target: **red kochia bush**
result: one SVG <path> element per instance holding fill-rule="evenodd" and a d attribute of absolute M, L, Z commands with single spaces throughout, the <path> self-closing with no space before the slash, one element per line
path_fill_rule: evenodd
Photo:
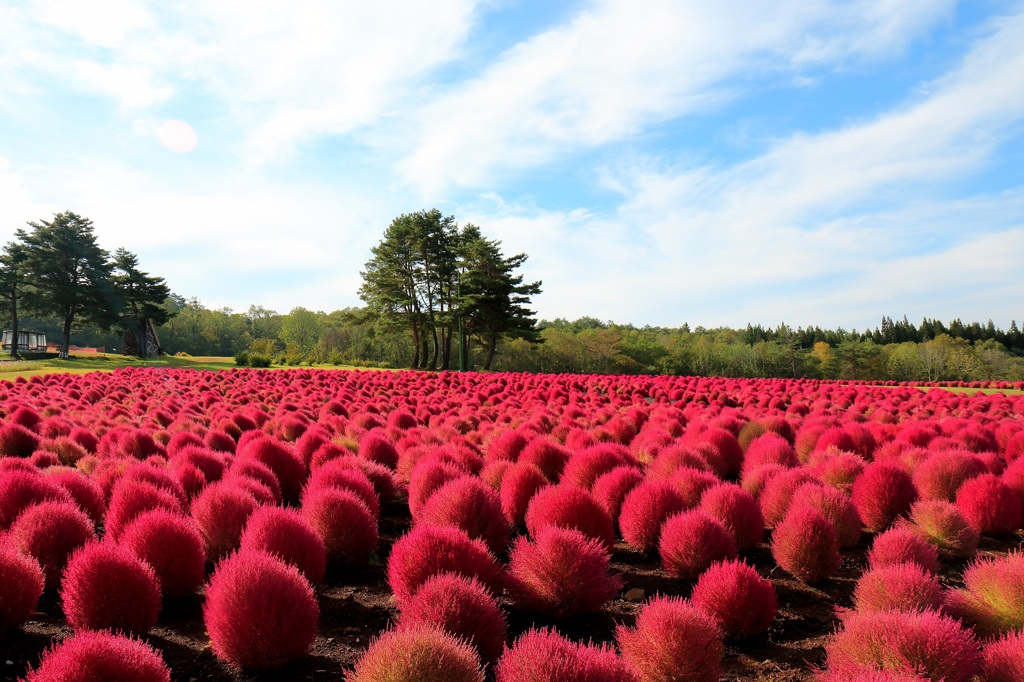
<path fill-rule="evenodd" d="M 1010 633 L 1003 637 L 989 642 L 984 646 L 982 653 L 984 660 L 984 675 L 983 679 L 987 682 L 1018 682 L 1024 678 L 1024 632 L 1017 631 Z"/>
<path fill-rule="evenodd" d="M 117 540 L 125 527 L 141 513 L 155 509 L 163 509 L 180 514 L 184 512 L 182 502 L 172 494 L 148 482 L 121 478 L 114 486 L 104 523 L 105 537 Z"/>
<path fill-rule="evenodd" d="M 774 586 L 770 581 L 761 577 L 754 568 L 740 561 L 727 561 L 714 564 L 698 579 L 691 596 L 692 603 L 716 619 L 725 636 L 746 637 L 764 632 L 769 626 L 777 613 L 777 598 Z"/>
<path fill-rule="evenodd" d="M 160 609 L 161 595 L 158 579 L 153 569 L 127 549 L 107 542 L 93 542 L 77 550 L 71 557 L 64 573 L 60 591 L 64 613 L 71 628 L 76 631 L 110 629 L 141 635 L 147 633 L 156 622 Z"/>
<path fill-rule="evenodd" d="M 40 440 L 37 435 L 20 424 L 8 422 L 0 424 L 0 457 L 15 457 L 28 458 L 38 449 Z"/>
<path fill-rule="evenodd" d="M 408 490 L 408 500 L 410 512 L 414 520 L 418 517 L 419 513 L 429 498 L 436 490 L 449 481 L 468 475 L 466 469 L 454 463 L 432 459 L 418 463 L 412 470 L 409 481 Z"/>
<path fill-rule="evenodd" d="M 312 588 L 298 569 L 265 552 L 249 550 L 235 553 L 219 562 L 206 588 L 206 598 L 203 609 L 204 621 L 211 640 L 214 653 L 221 659 L 243 668 L 266 668 L 277 667 L 304 656 L 317 634 L 319 608 Z"/>
<path fill-rule="evenodd" d="M 389 584 L 400 607 L 406 601 L 411 598 L 426 580 L 439 573 L 451 572 L 477 579 L 495 595 L 500 594 L 505 585 L 505 575 L 501 567 L 482 541 L 471 539 L 463 530 L 450 526 L 427 526 L 416 526 L 395 542 L 389 555 L 387 571 Z"/>
<path fill-rule="evenodd" d="M 240 478 L 253 480 L 264 486 L 271 494 L 272 499 L 268 504 L 280 505 L 283 499 L 279 480 L 272 470 L 264 464 L 254 459 L 236 459 L 232 463 L 228 471 L 221 480 L 237 482 Z"/>
<path fill-rule="evenodd" d="M 12 547 L 0 545 L 0 639 L 29 619 L 34 611 L 44 590 L 44 574 L 38 562 L 30 556 L 24 555 Z"/>
<path fill-rule="evenodd" d="M 578 486 L 589 490 L 599 476 L 621 465 L 635 465 L 636 463 L 632 455 L 626 447 L 621 445 L 608 443 L 599 443 L 572 455 L 569 459 L 562 471 L 560 481 Z"/>
<path fill-rule="evenodd" d="M 624 657 L 639 673 L 641 681 L 666 680 L 686 680 L 692 682 L 718 682 L 724 648 L 721 633 L 715 619 L 678 597 L 660 597 L 647 602 L 637 614 L 635 627 L 631 628 L 619 625 L 616 631 L 616 639 Z"/>
<path fill-rule="evenodd" d="M 57 682 L 115 680 L 119 682 L 170 682 L 170 671 L 158 652 L 144 642 L 115 633 L 84 631 L 67 638 L 45 652 L 38 667 L 28 672 L 25 682 Z"/>
<path fill-rule="evenodd" d="M 791 498 L 795 491 L 807 482 L 818 482 L 815 477 L 808 469 L 801 467 L 781 472 L 769 479 L 765 484 L 760 495 L 759 500 L 766 528 L 772 529 L 784 518 L 789 508 Z"/>
<path fill-rule="evenodd" d="M 946 609 L 984 636 L 1003 633 L 1024 627 L 1024 554 L 1013 552 L 1003 557 L 981 559 L 971 565 L 963 574 L 965 589 L 947 592 Z"/>
<path fill-rule="evenodd" d="M 538 467 L 548 480 L 554 482 L 558 481 L 570 456 L 569 450 L 546 437 L 539 437 L 532 440 L 521 452 L 518 459 L 519 463 L 533 464 Z"/>
<path fill-rule="evenodd" d="M 203 536 L 208 560 L 213 561 L 238 548 L 242 531 L 249 517 L 258 508 L 258 503 L 251 494 L 233 485 L 228 481 L 220 481 L 206 487 L 192 503 L 191 514 Z"/>
<path fill-rule="evenodd" d="M 915 468 L 913 475 L 913 481 L 922 499 L 929 500 L 942 500 L 953 501 L 958 489 L 965 481 L 988 471 L 983 461 L 973 454 L 959 450 L 945 450 L 932 453 Z"/>
<path fill-rule="evenodd" d="M 70 555 L 77 549 L 97 537 L 92 522 L 75 504 L 68 502 L 48 501 L 30 506 L 16 519 L 9 532 L 8 541 L 21 552 L 35 558 L 43 569 L 47 587 L 52 589 L 57 587 Z"/>
<path fill-rule="evenodd" d="M 792 508 L 775 530 L 772 537 L 772 554 L 779 566 L 797 578 L 809 582 L 818 582 L 831 576 L 840 565 L 839 545 L 833 524 L 814 508 L 807 505 L 800 505 Z"/>
<path fill-rule="evenodd" d="M 323 541 L 326 551 L 328 563 L 340 563 L 360 565 L 367 563 L 376 549 L 379 539 L 377 519 L 361 498 L 351 491 L 329 487 L 323 487 L 307 492 L 303 500 L 302 513 Z"/>
<path fill-rule="evenodd" d="M 928 542 L 918 533 L 906 527 L 896 527 L 876 535 L 867 556 L 870 568 L 877 568 L 888 565 L 909 562 L 915 563 L 930 573 L 937 574 L 939 566 L 938 552 L 934 546 Z"/>
<path fill-rule="evenodd" d="M 792 468 L 798 466 L 800 462 L 793 447 L 789 441 L 777 434 L 769 432 L 754 439 L 750 444 L 744 456 L 741 472 L 744 478 L 757 467 L 767 464 L 778 464 L 786 468 Z"/>
<path fill-rule="evenodd" d="M 878 532 L 887 528 L 899 517 L 907 513 L 917 497 L 917 491 L 909 474 L 900 465 L 890 462 L 880 461 L 869 464 L 855 480 L 852 489 L 852 501 L 864 525 L 869 531 Z"/>
<path fill-rule="evenodd" d="M 659 542 L 659 553 L 664 570 L 673 577 L 688 580 L 694 580 L 715 562 L 735 559 L 738 551 L 735 536 L 725 528 L 723 524 L 702 510 L 692 510 L 671 516 L 663 525 Z"/>
<path fill-rule="evenodd" d="M 364 460 L 385 466 L 392 470 L 397 467 L 399 455 L 394 445 L 383 433 L 371 431 L 364 435 L 359 443 L 358 454 Z"/>
<path fill-rule="evenodd" d="M 541 528 L 534 542 L 523 536 L 517 539 L 510 553 L 509 568 L 511 584 L 517 603 L 527 610 L 552 616 L 560 619 L 580 614 L 597 612 L 618 593 L 622 585 L 620 577 L 609 574 L 610 554 L 598 541 L 588 538 L 577 530 L 552 526 Z"/>
<path fill-rule="evenodd" d="M 622 503 L 626 495 L 644 480 L 644 474 L 638 469 L 631 466 L 620 466 L 598 477 L 592 488 L 591 493 L 595 500 L 602 506 L 612 519 L 618 519 Z"/>
<path fill-rule="evenodd" d="M 710 472 L 689 467 L 681 467 L 674 472 L 669 480 L 681 494 L 687 509 L 697 508 L 705 491 L 721 483 L 720 479 Z"/>
<path fill-rule="evenodd" d="M 891 564 L 866 571 L 857 582 L 854 593 L 854 609 L 861 612 L 896 610 L 905 611 L 921 611 L 929 609 L 939 609 L 943 602 L 943 593 L 936 576 L 926 571 L 916 563 Z"/>
<path fill-rule="evenodd" d="M 106 502 L 102 487 L 86 475 L 76 470 L 55 467 L 47 470 L 44 477 L 55 483 L 68 492 L 78 506 L 89 515 L 90 519 L 96 524 L 102 522 L 106 508 Z"/>
<path fill-rule="evenodd" d="M 626 495 L 623 501 L 619 517 L 619 525 L 622 536 L 630 546 L 643 551 L 656 549 L 662 525 L 667 518 L 687 508 L 682 496 L 670 482 L 661 480 L 649 480 L 641 483 Z"/>
<path fill-rule="evenodd" d="M 845 626 L 826 646 L 828 674 L 835 679 L 855 679 L 858 674 L 874 670 L 880 670 L 923 674 L 928 679 L 949 682 L 970 682 L 981 667 L 982 660 L 977 641 L 972 632 L 953 619 L 933 611 L 916 612 L 884 611 L 851 614 L 845 622 Z"/>
<path fill-rule="evenodd" d="M 203 538 L 192 520 L 170 511 L 162 509 L 155 509 L 140 514 L 126 527 L 119 540 L 119 544 L 133 553 L 152 567 L 159 579 L 162 595 L 171 598 L 186 596 L 195 593 L 205 577 L 205 550 Z"/>
<path fill-rule="evenodd" d="M 262 507 L 250 516 L 241 537 L 239 549 L 263 551 L 277 556 L 285 562 L 296 566 L 313 586 L 319 585 L 323 580 L 326 570 L 326 551 L 324 541 L 307 519 L 297 510 L 278 507 Z"/>
<path fill-rule="evenodd" d="M 72 502 L 72 498 L 64 489 L 41 474 L 14 470 L 0 472 L 0 531 L 6 530 L 22 511 L 33 504 L 50 500 Z"/>
<path fill-rule="evenodd" d="M 252 458 L 264 464 L 272 470 L 279 480 L 283 497 L 285 501 L 293 504 L 298 502 L 307 473 L 305 464 L 294 452 L 291 447 L 269 436 L 260 436 L 244 443 L 240 442 L 236 451 L 236 458 Z"/>
<path fill-rule="evenodd" d="M 1014 490 L 993 474 L 984 474 L 963 482 L 956 495 L 955 505 L 973 529 L 980 534 L 989 535 L 1008 535 L 1021 528 L 1022 514 L 1021 499 Z"/>
<path fill-rule="evenodd" d="M 369 647 L 355 664 L 354 670 L 347 673 L 345 679 L 349 682 L 483 682 L 484 676 L 479 657 L 472 646 L 437 627 L 422 625 L 414 628 L 390 630 L 372 640 Z"/>
<path fill-rule="evenodd" d="M 700 508 L 721 522 L 736 537 L 737 547 L 742 550 L 757 546 L 764 538 L 764 521 L 759 507 L 754 497 L 737 484 L 731 483 L 720 483 L 704 492 L 700 502 Z"/>
<path fill-rule="evenodd" d="M 592 645 L 579 644 L 566 639 L 554 630 L 530 630 L 519 637 L 510 648 L 505 651 L 495 670 L 495 682 L 640 682 L 637 674 L 626 662 L 609 649 Z"/>
<path fill-rule="evenodd" d="M 500 497 L 501 509 L 509 525 L 518 526 L 524 525 L 526 510 L 530 500 L 537 491 L 550 484 L 548 480 L 535 465 L 527 463 L 510 464 L 501 478 L 500 489 Z"/>
<path fill-rule="evenodd" d="M 910 512 L 910 520 L 917 531 L 927 540 L 939 549 L 960 556 L 970 558 L 976 554 L 979 537 L 977 533 L 953 504 L 944 500 L 921 500 L 913 505 Z"/>
<path fill-rule="evenodd" d="M 423 508 L 417 520 L 417 524 L 451 525 L 464 529 L 471 538 L 483 540 L 494 554 L 501 554 L 507 548 L 509 537 L 509 525 L 502 511 L 501 501 L 496 491 L 478 478 L 473 476 L 464 476 L 447 483 L 435 491 Z"/>
<path fill-rule="evenodd" d="M 614 522 L 586 490 L 573 485 L 561 484 L 542 489 L 535 494 L 528 505 L 526 516 L 526 526 L 530 536 L 535 538 L 541 529 L 551 525 L 577 529 L 588 537 L 599 540 L 610 552 L 615 542 Z"/>
<path fill-rule="evenodd" d="M 852 547 L 859 543 L 862 529 L 862 524 L 856 509 L 846 494 L 840 490 L 823 484 L 808 483 L 795 490 L 790 502 L 790 510 L 803 504 L 814 508 L 833 524 L 840 548 Z"/>
<path fill-rule="evenodd" d="M 507 629 L 505 618 L 494 596 L 476 579 L 450 573 L 443 573 L 432 577 L 425 581 L 415 595 L 402 605 L 398 629 L 412 629 L 423 626 L 435 626 L 474 646 L 484 664 L 493 665 L 501 654 L 505 644 Z"/>
<path fill-rule="evenodd" d="M 312 492 L 325 488 L 333 488 L 347 491 L 356 495 L 366 506 L 375 518 L 379 518 L 380 500 L 375 488 L 367 475 L 360 470 L 345 466 L 337 465 L 332 462 L 316 470 L 304 489 L 302 498 L 303 502 Z"/>

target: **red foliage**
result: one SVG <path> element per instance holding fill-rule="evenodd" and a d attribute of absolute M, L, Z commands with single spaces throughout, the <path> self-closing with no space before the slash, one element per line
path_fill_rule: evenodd
<path fill-rule="evenodd" d="M 170 682 L 170 671 L 158 652 L 144 642 L 115 633 L 84 631 L 71 636 L 56 644 L 44 654 L 38 667 L 28 672 L 25 682 L 57 682 L 115 680 L 119 682 Z"/>
<path fill-rule="evenodd" d="M 944 500 L 920 500 L 912 506 L 909 518 L 917 532 L 940 550 L 971 559 L 976 553 L 979 537 L 977 533 L 954 505 Z"/>
<path fill-rule="evenodd" d="M 239 547 L 241 534 L 249 517 L 259 506 L 251 494 L 235 486 L 229 481 L 220 481 L 206 487 L 191 504 L 191 514 L 204 538 L 207 559 L 212 562 Z"/>
<path fill-rule="evenodd" d="M 30 556 L 23 554 L 13 547 L 0 544 L 0 639 L 30 619 L 44 590 L 45 575 L 38 562 Z"/>
<path fill-rule="evenodd" d="M 529 444 L 528 440 L 523 434 L 516 430 L 505 430 L 493 437 L 487 446 L 487 459 L 492 460 L 502 460 L 515 462 L 524 448 Z"/>
<path fill-rule="evenodd" d="M 304 656 L 316 636 L 319 617 L 319 609 L 312 587 L 298 569 L 265 552 L 253 551 L 240 551 L 219 562 L 207 586 L 203 614 L 214 652 L 219 658 L 243 668 L 273 668 Z"/>
<path fill-rule="evenodd" d="M 38 449 L 40 441 L 39 437 L 23 425 L 11 422 L 0 423 L 0 457 L 11 457 L 28 458 Z"/>
<path fill-rule="evenodd" d="M 437 460 L 420 461 L 412 470 L 409 481 L 408 492 L 408 501 L 411 514 L 414 520 L 418 517 L 419 513 L 434 492 L 444 484 L 468 474 L 464 468 L 454 463 Z"/>
<path fill-rule="evenodd" d="M 547 526 L 558 526 L 577 529 L 590 538 L 599 540 L 610 551 L 615 542 L 614 525 L 611 518 L 586 490 L 573 485 L 559 484 L 544 488 L 535 494 L 528 505 L 526 516 L 526 526 L 530 536 L 536 538 L 540 530 Z"/>
<path fill-rule="evenodd" d="M 165 509 L 157 509 L 141 513 L 125 528 L 118 542 L 153 568 L 159 580 L 162 594 L 166 598 L 182 597 L 195 593 L 205 577 L 205 548 L 203 538 L 192 520 Z"/>
<path fill-rule="evenodd" d="M 526 536 L 518 538 L 510 553 L 509 567 L 512 589 L 518 604 L 527 610 L 552 616 L 559 619 L 581 614 L 597 612 L 610 600 L 616 596 L 622 585 L 621 578 L 609 574 L 610 554 L 598 541 L 588 538 L 577 530 L 550 526 L 542 529 L 532 543 Z"/>
<path fill-rule="evenodd" d="M 126 548 L 104 542 L 92 542 L 78 549 L 69 560 L 61 583 L 60 594 L 68 624 L 74 631 L 112 629 L 140 635 L 146 634 L 156 622 L 160 608 L 161 596 L 158 578 L 153 569 Z"/>
<path fill-rule="evenodd" d="M 984 663 L 984 674 L 983 679 L 987 682 L 1018 682 L 1024 678 L 1024 632 L 1017 631 L 986 643 L 982 652 Z"/>
<path fill-rule="evenodd" d="M 628 664 L 606 648 L 576 643 L 566 639 L 553 630 L 530 630 L 519 637 L 510 648 L 506 650 L 495 669 L 495 682 L 639 682 L 639 677 Z"/>
<path fill-rule="evenodd" d="M 388 560 L 387 572 L 389 584 L 399 605 L 410 599 L 427 579 L 440 573 L 451 572 L 477 579 L 495 595 L 500 594 L 505 585 L 504 571 L 482 541 L 471 539 L 463 530 L 450 526 L 426 526 L 416 527 L 396 541 L 392 547 Z"/>
<path fill-rule="evenodd" d="M 754 568 L 740 561 L 725 561 L 713 565 L 700 576 L 691 594 L 692 603 L 716 619 L 726 637 L 746 637 L 762 633 L 769 627 L 777 612 L 777 597 L 774 587 L 770 581 L 761 577 Z"/>
<path fill-rule="evenodd" d="M 959 488 L 965 481 L 988 471 L 983 461 L 974 454 L 959 450 L 944 450 L 931 453 L 913 472 L 913 481 L 921 498 L 925 500 L 942 500 L 953 501 Z"/>
<path fill-rule="evenodd" d="M 859 543 L 862 529 L 862 523 L 855 507 L 848 496 L 838 489 L 823 484 L 807 483 L 796 490 L 791 498 L 790 509 L 803 505 L 810 506 L 818 511 L 833 524 L 840 549 L 852 547 Z"/>
<path fill-rule="evenodd" d="M 935 574 L 928 572 L 916 563 L 908 562 L 899 564 L 890 564 L 866 571 L 857 582 L 853 596 L 854 608 L 861 612 L 894 610 L 907 611 L 921 611 L 929 609 L 940 609 L 943 603 L 943 593 Z"/>
<path fill-rule="evenodd" d="M 591 493 L 594 498 L 608 514 L 613 519 L 618 519 L 623 501 L 628 493 L 638 486 L 644 479 L 643 473 L 637 468 L 630 466 L 620 466 L 598 477 L 593 486 Z"/>
<path fill-rule="evenodd" d="M 297 567 L 314 587 L 323 581 L 326 570 L 326 552 L 324 541 L 306 518 L 298 510 L 275 507 L 263 507 L 258 509 L 250 516 L 240 539 L 240 551 L 250 550 L 263 551 L 277 556 L 284 561 Z"/>
<path fill-rule="evenodd" d="M 965 570 L 963 576 L 965 589 L 947 592 L 946 610 L 974 628 L 979 635 L 986 636 L 1004 633 L 1024 628 L 1024 554 L 1013 552 L 1005 556 L 980 559 Z"/>
<path fill-rule="evenodd" d="M 746 477 L 749 473 L 758 467 L 767 464 L 778 464 L 786 468 L 792 468 L 798 466 L 800 462 L 791 443 L 783 437 L 774 433 L 768 432 L 752 440 L 744 456 L 741 470 L 742 476 Z"/>
<path fill-rule="evenodd" d="M 46 501 L 57 501 L 72 502 L 72 496 L 55 482 L 36 472 L 14 470 L 0 471 L 0 531 L 5 531 L 26 508 L 34 504 Z"/>
<path fill-rule="evenodd" d="M 346 674 L 345 682 L 442 682 L 483 682 L 484 675 L 477 652 L 472 646 L 437 627 L 423 625 L 415 628 L 401 628 L 385 632 L 371 642 L 369 647 L 356 662 L 354 670 Z"/>
<path fill-rule="evenodd" d="M 364 565 L 375 551 L 379 540 L 379 532 L 376 517 L 359 496 L 350 491 L 331 487 L 323 487 L 306 492 L 301 512 L 323 541 L 328 563 Z"/>
<path fill-rule="evenodd" d="M 674 472 L 669 480 L 681 494 L 687 509 L 691 509 L 698 506 L 705 491 L 722 482 L 713 473 L 689 467 L 681 467 Z"/>
<path fill-rule="evenodd" d="M 538 467 L 529 463 L 517 463 L 509 465 L 501 479 L 500 488 L 500 502 L 502 511 L 508 523 L 514 526 L 522 526 L 525 522 L 525 515 L 529 503 L 535 493 L 550 483 Z"/>
<path fill-rule="evenodd" d="M 398 452 L 394 445 L 382 432 L 372 431 L 364 435 L 359 442 L 358 455 L 364 460 L 385 466 L 392 470 L 397 468 L 399 457 Z"/>
<path fill-rule="evenodd" d="M 235 459 L 231 464 L 227 472 L 220 480 L 236 482 L 241 478 L 256 481 L 266 488 L 271 493 L 271 500 L 266 504 L 280 505 L 283 500 L 280 483 L 277 477 L 269 467 L 254 459 Z"/>
<path fill-rule="evenodd" d="M 155 509 L 163 509 L 179 514 L 184 513 L 183 505 L 179 499 L 170 493 L 142 480 L 121 478 L 115 485 L 108 506 L 104 524 L 105 537 L 117 540 L 125 527 L 141 513 Z"/>
<path fill-rule="evenodd" d="M 503 513 L 501 501 L 496 491 L 478 478 L 471 476 L 465 476 L 449 482 L 437 489 L 424 506 L 417 520 L 417 524 L 451 525 L 464 529 L 471 538 L 483 540 L 495 555 L 505 552 L 509 539 L 509 525 Z"/>
<path fill-rule="evenodd" d="M 641 680 L 686 680 L 692 682 L 717 682 L 720 676 L 721 662 L 724 652 L 722 636 L 716 621 L 710 616 L 680 598 L 672 597 L 659 597 L 648 602 L 638 611 L 635 627 L 617 626 L 616 638 L 624 658 L 639 672 Z"/>
<path fill-rule="evenodd" d="M 852 489 L 852 501 L 864 525 L 869 531 L 878 532 L 887 528 L 899 517 L 908 513 L 917 496 L 917 491 L 909 474 L 899 465 L 889 462 L 874 462 L 866 467 L 861 475 L 854 481 Z"/>
<path fill-rule="evenodd" d="M 719 521 L 735 536 L 737 546 L 741 551 L 755 547 L 763 540 L 765 527 L 759 506 L 753 496 L 737 484 L 731 483 L 720 483 L 705 491 L 700 502 L 700 509 Z"/>
<path fill-rule="evenodd" d="M 833 524 L 824 517 L 818 510 L 808 505 L 794 505 L 784 519 L 776 528 L 772 537 L 772 554 L 779 566 L 801 580 L 809 582 L 818 582 L 831 576 L 840 565 L 839 545 Z"/>
<path fill-rule="evenodd" d="M 712 427 L 704 430 L 694 437 L 687 436 L 687 439 L 697 443 L 710 444 L 724 463 L 724 469 L 721 473 L 726 478 L 735 478 L 740 474 L 743 458 L 743 451 L 736 436 L 725 429 Z"/>
<path fill-rule="evenodd" d="M 344 460 L 331 460 L 333 461 L 317 469 L 313 474 L 303 492 L 302 498 L 304 504 L 307 497 L 314 492 L 326 488 L 332 488 L 349 492 L 359 498 L 375 518 L 379 518 L 380 499 L 373 484 L 365 473 L 359 469 L 348 466 Z"/>
<path fill-rule="evenodd" d="M 649 480 L 641 483 L 626 495 L 623 501 L 619 517 L 619 525 L 623 538 L 630 546 L 643 551 L 650 551 L 657 547 L 662 525 L 668 517 L 683 511 L 687 508 L 683 497 L 669 481 Z"/>
<path fill-rule="evenodd" d="M 569 450 L 546 437 L 537 437 L 524 447 L 519 456 L 518 462 L 536 465 L 549 481 L 556 482 L 560 479 L 564 467 L 570 456 Z"/>
<path fill-rule="evenodd" d="M 766 528 L 772 529 L 784 518 L 788 510 L 793 493 L 804 484 L 810 482 L 817 482 L 816 478 L 807 468 L 800 467 L 781 472 L 769 479 L 762 489 L 759 501 Z"/>
<path fill-rule="evenodd" d="M 626 465 L 636 465 L 635 459 L 626 447 L 618 444 L 606 443 L 599 443 L 572 455 L 561 472 L 560 482 L 571 484 L 589 490 L 599 476 L 619 466 Z"/>
<path fill-rule="evenodd" d="M 980 534 L 989 535 L 1007 535 L 1015 532 L 1021 527 L 1022 517 L 1022 503 L 1016 492 L 994 474 L 984 474 L 965 481 L 960 487 L 956 496 L 956 506 L 972 528 Z"/>
<path fill-rule="evenodd" d="M 875 536 L 870 550 L 867 555 L 869 566 L 873 568 L 908 562 L 914 562 L 926 571 L 934 574 L 938 573 L 939 564 L 938 553 L 934 546 L 922 538 L 920 534 L 906 527 L 896 527 L 888 530 Z"/>
<path fill-rule="evenodd" d="M 21 552 L 36 559 L 44 571 L 47 589 L 57 588 L 70 556 L 75 550 L 96 538 L 93 522 L 74 504 L 69 502 L 49 501 L 29 506 L 12 524 L 7 539 L 10 544 Z"/>
<path fill-rule="evenodd" d="M 294 504 L 298 502 L 307 473 L 306 467 L 302 460 L 296 455 L 291 447 L 266 435 L 246 441 L 240 440 L 236 452 L 236 458 L 252 458 L 264 464 L 272 470 L 279 480 L 283 499 L 287 502 Z"/>
<path fill-rule="evenodd" d="M 673 577 L 688 580 L 694 580 L 715 562 L 737 558 L 737 546 L 734 534 L 727 530 L 723 524 L 702 510 L 692 510 L 669 517 L 662 527 L 659 545 L 659 553 L 664 570 Z"/>

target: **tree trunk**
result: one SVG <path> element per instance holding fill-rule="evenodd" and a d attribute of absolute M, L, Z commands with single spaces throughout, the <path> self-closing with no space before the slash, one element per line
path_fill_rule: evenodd
<path fill-rule="evenodd" d="M 442 327 L 441 334 L 441 365 L 440 369 L 443 371 L 449 369 L 451 357 L 451 334 Z"/>
<path fill-rule="evenodd" d="M 414 353 L 411 366 L 414 370 L 419 367 L 420 357 L 420 337 L 418 325 L 414 323 L 412 326 Z"/>
<path fill-rule="evenodd" d="M 428 341 L 425 333 L 421 334 L 420 347 L 421 347 L 420 354 L 420 362 L 419 369 L 427 369 L 428 353 Z"/>
<path fill-rule="evenodd" d="M 484 364 L 484 371 L 490 371 L 496 348 L 497 340 L 497 334 L 491 334 L 487 341 L 487 352 Z"/>
<path fill-rule="evenodd" d="M 73 314 L 69 314 L 65 316 L 62 333 L 62 341 L 61 348 L 59 352 L 59 357 L 65 359 L 69 357 L 70 337 L 71 329 L 73 318 Z"/>
<path fill-rule="evenodd" d="M 11 358 L 17 359 L 19 356 L 18 352 L 19 344 L 19 324 L 17 306 L 17 288 L 14 284 L 11 291 L 11 310 L 10 310 L 12 322 L 12 336 L 10 354 Z"/>
<path fill-rule="evenodd" d="M 431 327 L 431 350 L 429 364 L 429 370 L 435 370 L 437 367 L 440 345 L 439 344 L 438 334 L 436 326 L 432 322 Z"/>

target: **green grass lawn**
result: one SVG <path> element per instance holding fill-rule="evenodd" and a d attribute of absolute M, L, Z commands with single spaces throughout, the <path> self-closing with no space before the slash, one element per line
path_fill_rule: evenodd
<path fill-rule="evenodd" d="M 237 368 L 233 357 L 199 356 L 193 357 L 165 356 L 152 360 L 142 360 L 129 356 L 115 354 L 81 355 L 77 356 L 73 355 L 68 359 L 51 358 L 14 361 L 0 361 L 0 379 L 12 380 L 20 376 L 27 378 L 39 375 L 58 373 L 82 374 L 97 371 L 110 371 L 125 367 L 160 367 L 211 370 L 225 370 Z M 357 369 L 353 367 L 326 364 L 311 366 L 322 369 Z M 299 367 L 281 366 L 274 365 L 271 370 L 286 369 Z M 301 368 L 309 368 L 308 364 Z"/>

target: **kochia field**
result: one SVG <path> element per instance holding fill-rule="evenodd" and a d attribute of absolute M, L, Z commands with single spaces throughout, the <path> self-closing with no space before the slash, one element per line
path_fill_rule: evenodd
<path fill-rule="evenodd" d="M 107 374 L 53 375 L 0 383 L 0 665 L 6 680 L 307 680 L 398 681 L 898 680 L 993 681 L 1024 680 L 1024 555 L 1019 552 L 1024 494 L 1024 395 L 797 380 L 396 372 L 124 369 Z"/>

